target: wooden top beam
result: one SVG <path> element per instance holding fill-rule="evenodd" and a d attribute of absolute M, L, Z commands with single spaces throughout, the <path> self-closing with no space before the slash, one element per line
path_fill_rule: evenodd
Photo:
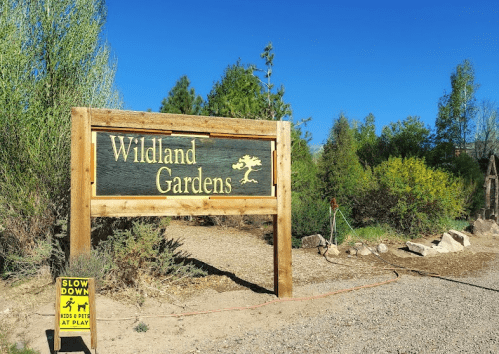
<path fill-rule="evenodd" d="M 264 137 L 267 136 L 275 137 L 277 134 L 277 125 L 275 121 L 257 120 L 250 120 L 234 118 L 226 118 L 188 115 L 161 113 L 128 111 L 105 109 L 81 108 L 88 110 L 91 120 L 92 127 L 123 128 L 137 129 L 178 131 L 180 127 L 183 132 L 213 133 L 237 135 L 256 135 Z"/>

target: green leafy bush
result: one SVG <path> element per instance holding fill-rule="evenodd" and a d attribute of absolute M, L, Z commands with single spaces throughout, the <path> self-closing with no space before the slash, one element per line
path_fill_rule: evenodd
<path fill-rule="evenodd" d="M 391 158 L 373 169 L 373 179 L 362 198 L 356 198 L 353 213 L 358 224 L 386 223 L 398 231 L 407 234 L 430 233 L 438 230 L 442 218 L 456 218 L 463 214 L 466 202 L 465 197 L 466 190 L 462 180 L 446 172 L 429 168 L 422 159 L 414 158 L 403 159 L 399 158 Z"/>

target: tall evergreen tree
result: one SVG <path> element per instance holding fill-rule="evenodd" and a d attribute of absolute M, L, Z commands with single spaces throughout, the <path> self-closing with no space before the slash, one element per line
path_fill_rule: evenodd
<path fill-rule="evenodd" d="M 272 52 L 273 47 L 270 42 L 264 49 L 261 58 L 265 59 L 266 70 L 259 69 L 252 65 L 247 66 L 243 66 L 240 61 L 233 65 L 227 67 L 221 80 L 215 83 L 208 96 L 204 111 L 204 114 L 215 116 L 222 116 L 240 118 L 272 120 L 281 120 L 287 116 L 291 115 L 290 104 L 283 102 L 284 88 L 282 85 L 276 92 L 271 92 L 274 86 L 269 79 L 271 79 L 274 56 Z M 255 75 L 255 71 L 264 71 L 266 82 Z"/>
<path fill-rule="evenodd" d="M 239 60 L 236 64 L 229 66 L 225 69 L 224 74 L 220 81 L 216 82 L 208 95 L 207 101 L 205 107 L 205 114 L 215 116 L 238 118 L 259 119 L 264 119 L 265 103 L 265 94 L 258 78 L 252 74 L 254 70 L 252 66 L 244 67 Z"/>
<path fill-rule="evenodd" d="M 438 106 L 438 115 L 436 120 L 437 138 L 437 143 L 450 143 L 463 149 L 471 136 L 472 123 L 476 113 L 475 104 L 475 93 L 479 86 L 475 81 L 475 75 L 472 63 L 466 59 L 462 63 L 457 65 L 456 69 L 451 76 L 451 94 L 445 94 L 440 98 Z"/>
<path fill-rule="evenodd" d="M 196 95 L 194 87 L 189 89 L 190 81 L 187 76 L 184 75 L 178 80 L 173 88 L 169 92 L 168 96 L 163 99 L 159 111 L 162 113 L 170 113 L 194 115 L 198 115 L 201 113 L 203 105 L 203 100 L 200 95 Z"/>
<path fill-rule="evenodd" d="M 350 205 L 350 200 L 358 191 L 362 189 L 363 177 L 364 172 L 356 153 L 356 144 L 354 132 L 344 114 L 340 113 L 339 117 L 335 121 L 327 141 L 320 159 L 318 168 L 324 197 L 329 198 L 336 197 L 338 202 L 343 205 Z"/>
<path fill-rule="evenodd" d="M 371 112 L 365 118 L 363 123 L 359 125 L 355 131 L 355 137 L 357 145 L 357 154 L 361 163 L 364 167 L 371 166 L 371 167 L 380 163 L 382 160 L 379 149 L 379 140 L 375 132 L 375 117 Z"/>
<path fill-rule="evenodd" d="M 267 100 L 266 115 L 268 120 L 282 120 L 286 116 L 291 116 L 291 111 L 290 104 L 284 103 L 283 98 L 285 91 L 282 84 L 276 92 L 272 92 L 274 85 L 271 81 L 271 77 L 273 73 L 274 59 L 273 47 L 272 42 L 269 42 L 260 56 L 265 62 L 266 70 L 257 69 L 259 71 L 263 71 L 266 82 L 261 80 L 266 92 Z"/>

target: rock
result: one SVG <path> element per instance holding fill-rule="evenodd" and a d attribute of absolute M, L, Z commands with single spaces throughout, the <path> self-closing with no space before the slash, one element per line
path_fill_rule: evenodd
<path fill-rule="evenodd" d="M 388 252 L 388 247 L 384 244 L 382 243 L 377 246 L 377 251 L 380 253 L 384 253 Z"/>
<path fill-rule="evenodd" d="M 484 236 L 499 235 L 499 227 L 495 221 L 491 220 L 486 220 L 478 218 L 473 224 L 473 234 L 477 236 Z"/>
<path fill-rule="evenodd" d="M 454 240 L 458 242 L 465 247 L 466 247 L 470 246 L 469 236 L 461 232 L 454 230 L 449 230 L 449 232 L 448 232 L 452 237 Z"/>
<path fill-rule="evenodd" d="M 464 246 L 453 238 L 449 233 L 444 233 L 440 242 L 437 247 L 441 247 L 446 249 L 450 252 L 456 252 L 464 250 Z"/>
<path fill-rule="evenodd" d="M 340 253 L 336 245 L 330 245 L 328 248 L 326 255 L 327 256 L 338 256 Z"/>
<path fill-rule="evenodd" d="M 352 247 L 347 251 L 350 255 L 354 256 L 357 255 L 357 250 L 358 249 Z"/>
<path fill-rule="evenodd" d="M 446 248 L 439 245 L 432 245 L 433 250 L 434 249 L 439 253 L 449 253 L 450 251 Z"/>
<path fill-rule="evenodd" d="M 415 243 L 408 241 L 406 244 L 410 251 L 417 253 L 423 256 L 434 255 L 438 252 L 435 249 L 421 244 Z"/>
<path fill-rule="evenodd" d="M 302 238 L 302 248 L 313 248 L 326 245 L 326 241 L 325 240 L 320 234 L 314 234 L 316 235 L 307 236 Z"/>
<path fill-rule="evenodd" d="M 339 251 L 336 245 L 329 245 L 329 247 L 323 246 L 319 246 L 319 253 L 324 256 L 329 257 L 338 256 L 340 252 Z"/>
<path fill-rule="evenodd" d="M 364 245 L 362 245 L 362 246 L 358 248 L 357 255 L 365 256 L 369 255 L 373 254 L 372 253 L 368 247 Z"/>

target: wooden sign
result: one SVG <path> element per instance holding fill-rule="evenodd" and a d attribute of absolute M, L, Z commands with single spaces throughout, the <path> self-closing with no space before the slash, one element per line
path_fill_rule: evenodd
<path fill-rule="evenodd" d="M 267 140 L 232 139 L 228 138 L 211 138 L 207 136 L 183 136 L 111 132 L 99 131 L 95 133 L 96 167 L 96 196 L 150 196 L 154 195 L 173 196 L 271 196 L 275 193 L 272 181 L 272 142 Z"/>
<path fill-rule="evenodd" d="M 84 108 L 72 108 L 70 258 L 83 254 L 90 254 L 91 244 L 91 217 L 173 216 L 198 215 L 243 215 L 247 214 L 274 215 L 274 290 L 279 297 L 290 297 L 292 293 L 291 256 L 291 158 L 290 122 L 282 121 L 269 121 L 197 116 Z"/>
<path fill-rule="evenodd" d="M 96 325 L 95 302 L 95 287 L 93 278 L 60 277 L 56 279 L 56 318 L 54 342 L 54 350 L 60 350 L 60 332 L 91 332 L 91 343 L 92 348 L 96 348 Z"/>

